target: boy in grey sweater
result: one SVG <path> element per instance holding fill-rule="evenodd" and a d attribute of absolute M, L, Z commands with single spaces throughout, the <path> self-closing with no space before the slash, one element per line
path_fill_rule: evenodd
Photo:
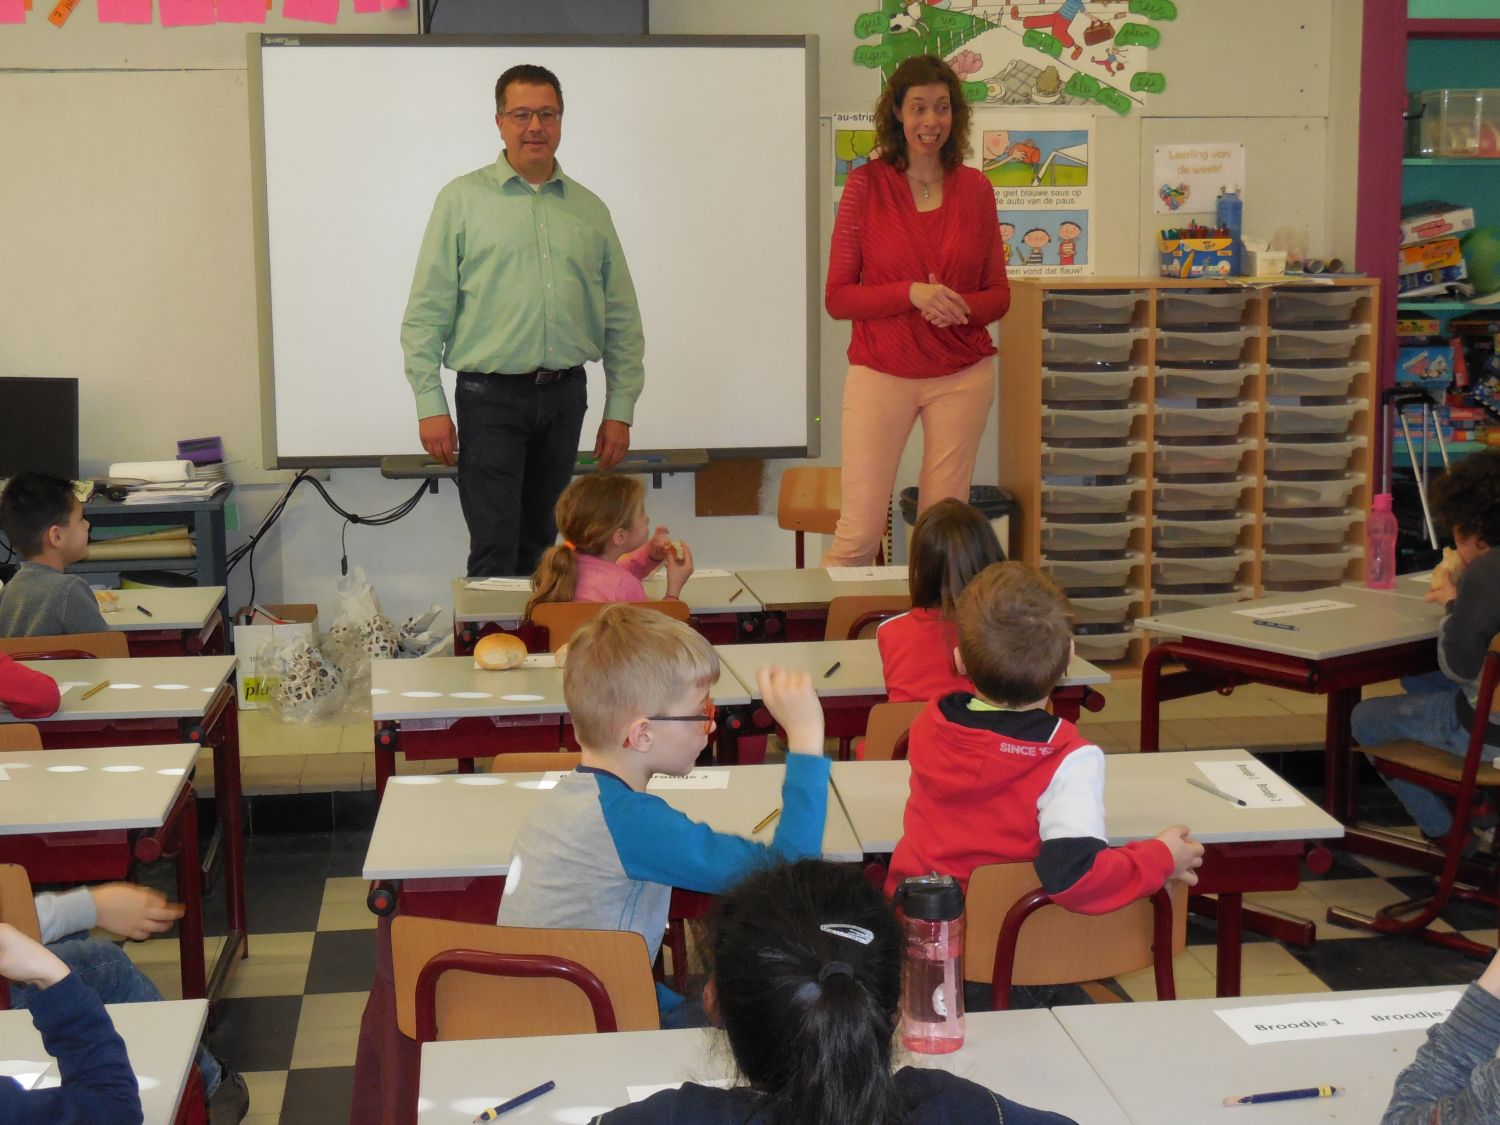
<path fill-rule="evenodd" d="M 1500 954 L 1496 955 L 1476 983 L 1471 985 L 1445 1021 L 1429 1029 L 1427 1042 L 1418 1051 L 1414 1061 L 1397 1078 L 1391 1100 L 1380 1125 L 1490 1125 L 1500 1119 L 1500 1060 L 1495 1056 L 1500 1044 Z"/>
<path fill-rule="evenodd" d="M 47 473 L 23 472 L 11 479 L 0 496 L 0 529 L 25 561 L 0 594 L 0 637 L 48 636 L 105 631 L 107 627 L 91 589 L 82 577 L 64 574 L 65 567 L 85 557 L 88 549 L 89 524 L 70 482 Z"/>

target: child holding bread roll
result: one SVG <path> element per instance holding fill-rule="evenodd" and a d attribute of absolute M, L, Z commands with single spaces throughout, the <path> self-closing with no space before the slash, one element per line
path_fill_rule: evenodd
<path fill-rule="evenodd" d="M 1453 535 L 1455 547 L 1444 551 L 1444 559 L 1435 569 L 1427 599 L 1445 607 L 1438 645 L 1440 671 L 1402 679 L 1404 694 L 1366 700 L 1356 705 L 1350 722 L 1355 739 L 1364 746 L 1404 739 L 1440 748 L 1460 757 L 1467 754 L 1481 669 L 1491 642 L 1500 631 L 1500 553 L 1489 548 L 1500 541 L 1500 448 L 1492 447 L 1464 458 L 1432 485 L 1432 512 Z M 1429 841 L 1446 839 L 1454 823 L 1447 803 L 1434 792 L 1398 779 L 1385 779 Z M 1485 737 L 1487 761 L 1500 756 L 1500 723 L 1492 719 Z M 1480 821 L 1494 823 L 1492 809 Z"/>
<path fill-rule="evenodd" d="M 604 602 L 636 602 L 649 600 L 641 581 L 662 565 L 666 565 L 666 598 L 676 599 L 694 570 L 691 553 L 684 542 L 672 542 L 668 528 L 659 526 L 652 532 L 645 508 L 645 488 L 637 478 L 605 473 L 592 473 L 575 478 L 558 500 L 554 513 L 563 542 L 545 551 L 532 579 L 533 594 L 526 607 L 527 617 L 539 603 L 559 601 Z"/>

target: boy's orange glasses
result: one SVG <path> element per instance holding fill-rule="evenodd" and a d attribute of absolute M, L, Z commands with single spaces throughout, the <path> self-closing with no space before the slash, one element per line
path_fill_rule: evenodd
<path fill-rule="evenodd" d="M 679 716 L 655 715 L 646 717 L 652 721 L 669 721 L 698 722 L 702 723 L 705 734 L 711 733 L 713 729 L 717 710 L 714 702 L 710 698 L 706 703 L 704 712 L 695 715 Z"/>

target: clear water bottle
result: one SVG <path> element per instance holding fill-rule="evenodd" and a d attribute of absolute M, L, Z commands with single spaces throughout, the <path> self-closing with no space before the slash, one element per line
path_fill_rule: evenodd
<path fill-rule="evenodd" d="M 910 1052 L 940 1054 L 955 1051 L 963 1045 L 965 1034 L 964 1011 L 963 954 L 965 925 L 963 891 L 953 877 L 934 874 L 904 879 L 893 899 L 904 937 L 901 1042 Z"/>
<path fill-rule="evenodd" d="M 1392 496 L 1386 492 L 1373 497 L 1372 509 L 1366 527 L 1366 583 L 1371 589 L 1391 589 L 1395 586 L 1398 522 L 1392 510 Z"/>

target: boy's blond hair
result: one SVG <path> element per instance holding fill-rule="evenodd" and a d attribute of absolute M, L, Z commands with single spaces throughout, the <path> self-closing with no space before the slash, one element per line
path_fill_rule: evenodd
<path fill-rule="evenodd" d="M 620 603 L 606 606 L 594 621 L 578 630 L 570 643 L 564 669 L 564 695 L 580 745 L 599 750 L 618 748 L 621 729 L 635 717 L 663 713 L 689 686 L 700 685 L 706 690 L 719 678 L 718 655 L 703 637 L 684 624 L 656 610 Z"/>
<path fill-rule="evenodd" d="M 983 696 L 996 703 L 1013 706 L 1030 704 L 1046 697 L 1065 672 L 1071 655 L 1071 608 L 1065 596 L 1049 579 L 1025 563 L 1005 562 L 990 565 L 968 585 L 958 599 L 956 611 L 960 651 L 967 673 Z"/>

